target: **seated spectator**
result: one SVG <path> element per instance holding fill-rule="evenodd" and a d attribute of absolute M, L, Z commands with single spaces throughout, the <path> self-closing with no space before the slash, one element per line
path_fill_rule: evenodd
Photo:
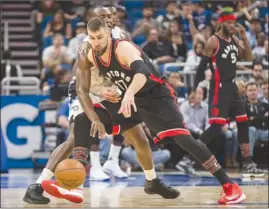
<path fill-rule="evenodd" d="M 225 137 L 225 167 L 228 168 L 236 168 L 239 166 L 236 160 L 237 153 L 238 149 L 237 129 L 237 125 L 235 121 L 233 121 L 223 126 L 222 131 Z"/>
<path fill-rule="evenodd" d="M 263 97 L 262 95 L 261 100 L 263 103 L 267 103 L 268 105 L 268 80 L 269 79 L 265 80 L 261 83 L 261 89 L 262 93 Z"/>
<path fill-rule="evenodd" d="M 253 56 L 257 58 L 255 59 L 258 59 L 264 57 L 266 52 L 265 51 L 264 43 L 265 41 L 265 34 L 263 32 L 259 32 L 261 33 L 258 33 L 257 38 L 257 44 L 252 51 Z"/>
<path fill-rule="evenodd" d="M 149 129 L 143 123 L 143 127 L 148 138 L 152 140 L 149 140 L 151 149 L 152 149 L 152 152 L 154 167 L 157 170 L 163 170 L 164 166 L 165 163 L 169 160 L 171 155 L 169 151 L 165 149 L 163 150 L 157 147 L 154 143 Z M 136 152 L 132 146 L 127 146 L 122 149 L 121 154 L 122 158 L 131 165 L 134 170 L 140 169 L 141 168 L 137 160 L 136 153 Z"/>
<path fill-rule="evenodd" d="M 186 98 L 187 90 L 183 82 L 182 81 L 181 75 L 177 72 L 174 72 L 170 73 L 170 74 L 168 78 L 168 82 L 174 89 L 178 97 L 182 98 Z"/>
<path fill-rule="evenodd" d="M 181 15 L 178 20 L 179 21 L 179 25 L 182 27 L 181 31 L 183 31 L 184 36 L 188 49 L 191 49 L 193 40 L 193 38 L 198 32 L 198 30 L 196 28 L 196 24 L 194 18 L 193 20 L 192 12 L 193 12 L 192 8 L 192 4 L 187 1 L 188 2 L 184 2 L 182 6 L 182 10 Z"/>
<path fill-rule="evenodd" d="M 155 28 L 158 32 L 160 29 L 160 25 L 157 21 L 157 20 L 153 18 L 154 12 L 153 8 L 150 4 L 146 4 L 142 11 L 143 15 L 143 19 L 141 19 L 137 21 L 134 29 L 131 35 L 132 39 L 133 39 L 139 35 L 144 34 L 149 30 L 153 28 Z"/>
<path fill-rule="evenodd" d="M 73 55 L 73 57 L 77 57 L 79 47 L 78 47 L 83 40 L 87 37 L 87 33 L 86 24 L 83 22 L 78 22 L 76 25 L 76 36 L 69 41 L 68 47 L 70 51 Z"/>
<path fill-rule="evenodd" d="M 246 35 L 248 38 L 249 43 L 252 49 L 257 45 L 257 34 L 262 31 L 262 29 L 260 21 L 258 18 L 253 18 L 250 22 L 250 30 L 246 32 Z"/>
<path fill-rule="evenodd" d="M 166 11 L 167 13 L 163 15 L 159 15 L 156 20 L 157 20 L 162 27 L 164 29 L 168 29 L 169 26 L 169 22 L 176 19 L 176 17 L 175 12 L 177 8 L 176 1 L 167 1 L 166 4 Z"/>
<path fill-rule="evenodd" d="M 163 31 L 162 37 L 164 37 L 170 40 L 172 43 L 174 51 L 174 57 L 179 61 L 185 61 L 187 53 L 187 48 L 183 35 L 180 30 L 178 22 L 179 21 L 173 20 L 169 22 L 168 30 Z"/>
<path fill-rule="evenodd" d="M 186 124 L 186 128 L 190 130 L 193 136 L 197 139 L 209 125 L 208 120 L 208 105 L 204 102 L 203 101 L 203 89 L 198 87 L 194 94 L 194 97 L 193 101 L 185 101 L 180 107 L 180 112 L 182 113 L 184 120 Z"/>
<path fill-rule="evenodd" d="M 43 37 L 47 38 L 46 37 L 52 36 L 57 33 L 58 33 L 62 34 L 65 38 L 69 40 L 72 36 L 72 32 L 71 23 L 65 20 L 64 18 L 64 14 L 62 10 L 58 10 L 56 13 L 52 22 L 48 23 L 45 29 L 43 36 Z"/>
<path fill-rule="evenodd" d="M 253 61 L 252 70 L 252 75 L 250 80 L 253 82 L 257 83 L 258 86 L 260 86 L 260 85 L 264 80 L 264 71 L 263 64 L 261 62 L 257 61 Z"/>
<path fill-rule="evenodd" d="M 204 91 L 204 100 L 202 100 L 206 103 L 208 103 L 208 98 L 210 86 L 210 81 L 212 77 L 212 73 L 210 69 L 207 69 L 205 72 L 205 80 L 201 81 L 198 85 L 198 87 L 202 88 Z"/>
<path fill-rule="evenodd" d="M 132 32 L 132 29 L 130 19 L 129 21 L 128 16 L 126 12 L 126 8 L 124 6 L 120 5 L 117 6 L 117 10 L 116 19 L 118 20 L 117 22 L 117 26 L 125 30 L 125 31 Z"/>
<path fill-rule="evenodd" d="M 172 43 L 168 40 L 159 38 L 159 32 L 155 29 L 150 29 L 148 34 L 147 37 L 147 42 L 143 44 L 142 48 L 149 58 L 153 60 L 153 63 L 157 64 L 161 64 L 168 63 L 174 61 L 173 52 L 173 48 Z"/>
<path fill-rule="evenodd" d="M 202 25 L 209 26 L 211 21 L 212 15 L 212 13 L 210 11 L 206 10 L 203 2 L 201 1 L 194 1 L 194 9 L 195 7 L 193 14 L 194 19 L 197 24 L 197 28 L 198 28 Z"/>
<path fill-rule="evenodd" d="M 60 34 L 55 34 L 53 40 L 53 45 L 49 47 L 45 48 L 44 52 L 43 50 L 42 60 L 44 68 L 41 74 L 41 78 L 43 82 L 42 84 L 42 89 L 44 88 L 43 87 L 55 83 L 55 76 L 63 69 L 71 71 L 72 69 L 72 65 L 74 61 L 74 57 L 73 55 L 67 47 L 63 45 L 64 40 L 62 35 Z"/>
<path fill-rule="evenodd" d="M 173 48 L 173 56 L 175 57 L 177 61 L 184 61 L 186 60 L 187 52 L 187 47 L 184 40 L 182 35 L 181 33 L 177 33 L 172 35 L 170 40 L 171 40 Z"/>
<path fill-rule="evenodd" d="M 183 70 L 185 72 L 196 71 L 197 68 L 200 62 L 202 53 L 204 49 L 206 43 L 199 41 L 193 46 L 194 49 L 189 51 L 187 57 L 186 64 Z"/>
<path fill-rule="evenodd" d="M 269 135 L 268 128 L 268 107 L 269 107 L 267 103 L 264 103 L 258 99 L 258 86 L 255 82 L 250 82 L 246 85 L 246 89 L 248 100 L 246 103 L 246 110 L 249 120 L 249 132 L 251 151 L 252 157 L 255 143 L 255 140 L 268 141 L 268 133 Z"/>

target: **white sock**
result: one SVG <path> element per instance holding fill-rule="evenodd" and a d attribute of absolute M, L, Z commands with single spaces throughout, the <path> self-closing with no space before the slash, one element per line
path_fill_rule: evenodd
<path fill-rule="evenodd" d="M 144 170 L 145 175 L 147 180 L 150 181 L 156 178 L 156 173 L 154 168 L 150 170 Z"/>
<path fill-rule="evenodd" d="M 117 163 L 118 163 L 119 159 L 119 155 L 121 150 L 121 146 L 117 146 L 113 144 L 111 144 L 110 149 L 110 150 L 109 154 L 108 159 L 111 159 Z"/>
<path fill-rule="evenodd" d="M 91 165 L 94 167 L 101 167 L 100 160 L 100 152 L 98 151 L 90 151 L 90 157 Z"/>
<path fill-rule="evenodd" d="M 42 172 L 36 182 L 36 183 L 40 183 L 38 184 L 42 183 L 42 181 L 46 180 L 50 180 L 54 175 L 54 173 L 48 169 L 46 168 L 44 168 Z"/>

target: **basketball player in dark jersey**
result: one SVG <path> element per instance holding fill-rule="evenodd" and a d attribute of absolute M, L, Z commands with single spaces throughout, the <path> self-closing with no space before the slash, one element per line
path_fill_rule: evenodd
<path fill-rule="evenodd" d="M 152 153 L 147 138 L 141 126 L 136 124 L 142 123 L 139 117 L 131 120 L 122 116 L 117 113 L 118 109 L 113 107 L 114 105 L 106 100 L 94 106 L 95 110 L 105 125 L 106 132 L 110 134 L 114 131 L 112 122 L 110 112 L 115 112 L 112 117 L 116 124 L 123 124 L 119 127 L 123 130 L 127 130 L 126 137 L 135 148 L 137 152 L 138 159 L 146 175 L 147 183 L 145 186 L 145 192 L 152 194 L 159 194 L 165 198 L 175 198 L 179 196 L 179 192 L 176 190 L 163 184 L 160 179 L 156 178 L 154 167 L 153 168 Z M 94 144 L 103 136 L 95 137 L 85 140 L 85 136 L 89 135 L 89 130 L 90 126 L 88 121 L 84 114 L 79 114 L 74 121 L 71 117 L 71 125 L 75 125 L 75 137 L 72 135 L 73 131 L 70 129 L 70 139 L 65 142 L 54 151 L 46 167 L 50 172 L 51 174 L 49 178 L 42 178 L 42 174 L 39 179 L 42 179 L 42 185 L 48 193 L 54 196 L 66 199 L 72 202 L 78 203 L 83 201 L 83 195 L 80 188 L 69 191 L 68 190 L 63 192 L 64 194 L 60 193 L 55 182 L 49 181 L 57 164 L 62 160 L 67 158 L 70 154 L 70 148 L 73 149 L 74 138 L 77 139 L 84 144 L 83 147 L 88 150 L 90 146 Z M 50 200 L 42 195 L 43 189 L 37 183 L 29 186 L 23 201 L 34 204 L 46 204 Z M 93 10 L 96 14 L 95 16 L 101 16 L 110 26 L 111 15 L 108 17 L 110 13 L 106 13 L 107 9 L 103 7 L 99 7 Z M 79 50 L 79 57 L 88 51 L 91 46 L 88 42 L 83 42 Z M 113 102 L 118 101 L 116 94 L 112 91 L 106 94 L 105 98 Z M 75 89 L 69 88 L 69 92 L 71 101 L 74 101 L 77 94 Z M 70 87 L 72 87 L 75 82 L 71 83 Z M 77 62 L 73 68 L 77 68 Z M 109 109 L 109 113 L 108 113 L 105 109 Z M 66 189 L 60 188 L 61 191 Z"/>
<path fill-rule="evenodd" d="M 117 105 L 118 113 L 131 120 L 135 120 L 138 114 L 146 124 L 154 136 L 154 143 L 174 143 L 190 153 L 204 168 L 212 173 L 220 182 L 224 191 L 219 201 L 220 204 L 235 204 L 244 201 L 246 197 L 239 186 L 228 177 L 212 154 L 204 144 L 194 139 L 188 130 L 184 128 L 182 115 L 178 111 L 172 89 L 163 78 L 140 48 L 131 42 L 124 40 L 116 40 L 107 35 L 107 24 L 99 18 L 93 18 L 88 23 L 87 27 L 89 36 L 92 47 L 88 54 L 88 59 L 80 60 L 77 72 L 77 90 L 81 104 L 83 105 L 85 113 L 91 122 L 92 132 L 94 136 L 97 132 L 100 136 L 104 134 L 104 126 L 95 111 L 87 93 L 90 87 L 91 67 L 96 66 L 104 76 L 118 87 L 122 93 L 122 101 L 114 104 L 114 109 Z M 76 141 L 74 150 L 78 149 L 81 145 Z"/>
<path fill-rule="evenodd" d="M 209 98 L 209 122 L 211 125 L 208 129 L 204 131 L 200 138 L 203 143 L 208 144 L 213 139 L 220 136 L 223 125 L 225 125 L 228 118 L 232 118 L 236 121 L 238 129 L 238 135 L 243 161 L 242 177 L 261 177 L 265 175 L 264 171 L 257 168 L 250 154 L 250 148 L 248 130 L 248 119 L 246 114 L 244 102 L 241 99 L 235 82 L 236 72 L 236 64 L 239 59 L 243 59 L 248 61 L 252 61 L 252 52 L 246 36 L 245 29 L 242 25 L 238 24 L 236 26 L 236 17 L 230 12 L 222 12 L 219 19 L 220 25 L 220 29 L 214 35 L 210 37 L 205 47 L 204 54 L 200 62 L 196 75 L 196 81 L 195 86 L 197 87 L 200 81 L 204 80 L 204 72 L 207 68 L 208 63 L 213 74 L 210 85 Z M 188 166 L 192 166 L 189 157 L 184 156 L 182 166 L 183 164 L 186 171 Z M 241 41 L 235 35 L 237 31 L 240 36 Z"/>

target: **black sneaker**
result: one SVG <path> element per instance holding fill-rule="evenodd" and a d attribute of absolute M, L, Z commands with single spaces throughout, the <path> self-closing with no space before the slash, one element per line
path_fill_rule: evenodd
<path fill-rule="evenodd" d="M 36 183 L 34 184 L 29 185 L 25 195 L 23 199 L 23 201 L 24 201 L 30 204 L 48 204 L 50 201 L 50 199 L 43 196 L 43 193 L 44 191 L 41 185 L 41 184 Z"/>
<path fill-rule="evenodd" d="M 251 162 L 247 162 L 243 163 L 242 174 L 242 175 L 244 178 L 257 177 L 257 178 L 259 177 L 263 177 L 265 176 L 265 172 L 262 170 L 257 168 L 257 166 L 253 161 Z"/>
<path fill-rule="evenodd" d="M 173 187 L 168 186 L 162 182 L 159 178 L 157 178 L 150 181 L 146 180 L 146 182 L 144 188 L 145 193 L 150 194 L 158 194 L 164 198 L 167 199 L 173 199 L 177 198 L 180 194 L 181 193 L 177 190 L 172 188 Z"/>

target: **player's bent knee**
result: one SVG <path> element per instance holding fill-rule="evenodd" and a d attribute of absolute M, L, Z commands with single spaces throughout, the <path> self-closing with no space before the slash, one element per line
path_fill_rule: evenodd
<path fill-rule="evenodd" d="M 74 146 L 77 147 L 83 147 L 90 148 L 90 147 L 93 143 L 95 139 L 95 138 L 90 136 L 90 132 L 91 122 L 88 118 L 85 113 L 81 113 L 75 118 L 74 125 Z"/>

